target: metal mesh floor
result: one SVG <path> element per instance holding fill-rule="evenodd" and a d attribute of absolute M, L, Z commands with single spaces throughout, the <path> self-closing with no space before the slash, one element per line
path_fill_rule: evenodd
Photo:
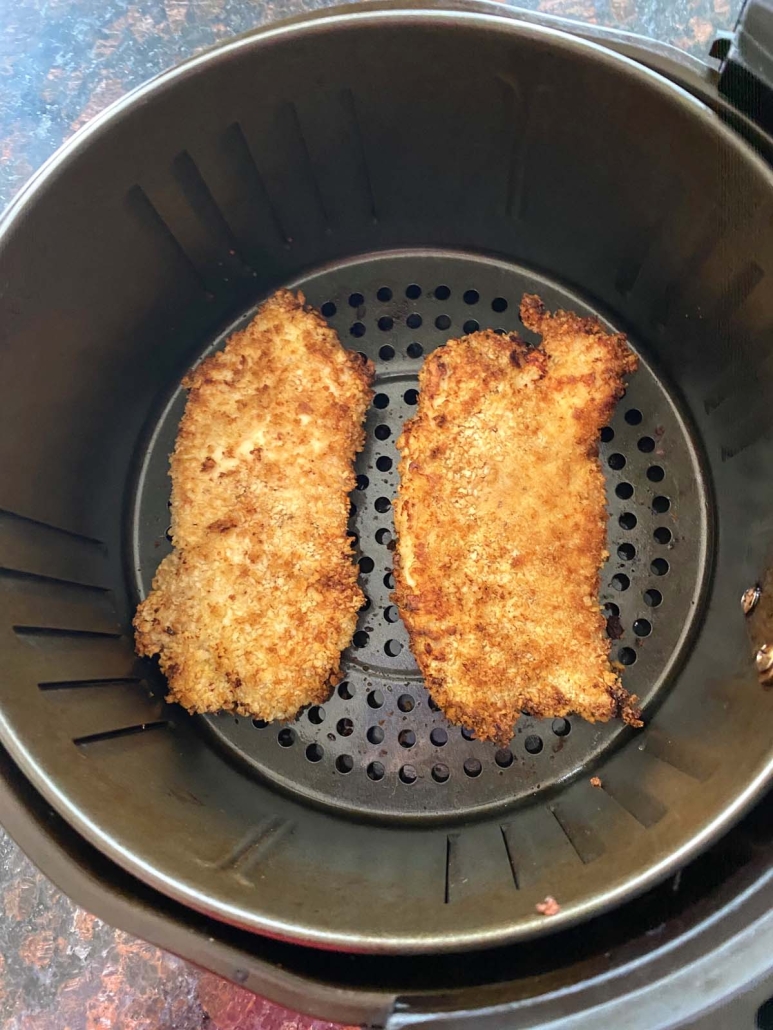
<path fill-rule="evenodd" d="M 534 340 L 519 322 L 518 305 L 523 292 L 538 292 L 548 306 L 597 314 L 576 296 L 529 271 L 487 259 L 458 254 L 410 252 L 372 257 L 330 268 L 295 284 L 339 332 L 344 345 L 367 354 L 376 364 L 375 398 L 366 420 L 367 443 L 357 462 L 358 484 L 352 496 L 350 531 L 355 536 L 363 589 L 368 599 L 343 662 L 344 678 L 324 705 L 305 710 L 292 724 L 268 725 L 227 714 L 201 717 L 202 726 L 220 745 L 266 779 L 317 802 L 376 818 L 407 819 L 464 817 L 536 795 L 586 769 L 627 730 L 619 722 L 591 725 L 579 719 L 536 720 L 523 715 L 508 749 L 477 741 L 465 730 L 450 724 L 431 702 L 409 648 L 406 631 L 391 600 L 393 532 L 391 505 L 397 485 L 395 443 L 404 420 L 414 414 L 422 357 L 449 338 L 481 328 L 515 330 Z M 600 453 L 607 480 L 610 557 L 601 574 L 601 601 L 607 610 L 612 660 L 622 664 L 624 685 L 650 707 L 675 668 L 695 614 L 706 563 L 706 490 L 689 430 L 673 398 L 644 357 L 601 440 Z M 167 552 L 169 484 L 167 469 L 185 399 L 178 389 L 162 415 L 142 474 L 134 531 L 134 559 L 139 593 L 147 592 L 157 564 Z"/>

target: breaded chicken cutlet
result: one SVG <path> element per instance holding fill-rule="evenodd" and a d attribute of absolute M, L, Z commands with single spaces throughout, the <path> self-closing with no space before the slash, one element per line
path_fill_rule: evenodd
<path fill-rule="evenodd" d="M 450 720 L 474 730 L 478 737 L 506 744 L 522 711 L 542 718 L 576 714 L 595 722 L 618 716 L 640 726 L 636 698 L 628 695 L 609 663 L 609 642 L 599 604 L 599 570 L 606 557 L 605 484 L 598 457 L 598 436 L 624 389 L 624 377 L 638 365 L 623 336 L 609 334 L 595 321 L 564 312 L 548 315 L 537 296 L 524 296 L 521 307 L 522 323 L 543 337 L 540 347 L 528 347 L 518 336 L 482 331 L 446 343 L 427 358 L 419 376 L 421 390 L 416 418 L 407 423 L 396 445 L 401 452 L 399 495 L 395 505 L 397 548 L 395 599 L 409 632 L 412 650 L 432 696 Z"/>
<path fill-rule="evenodd" d="M 252 323 L 230 337 L 224 350 L 208 357 L 183 380 L 189 394 L 171 461 L 173 552 L 162 560 L 148 597 L 139 605 L 134 621 L 138 654 L 158 657 L 169 684 L 169 698 L 198 713 L 227 709 L 268 721 L 293 718 L 301 707 L 325 700 L 339 675 L 340 653 L 350 642 L 363 600 L 347 532 L 349 493 L 355 484 L 353 461 L 364 440 L 362 423 L 371 398 L 372 365 L 359 355 L 345 350 L 334 332 L 317 313 L 304 306 L 304 297 L 281 290 L 262 305 Z"/>

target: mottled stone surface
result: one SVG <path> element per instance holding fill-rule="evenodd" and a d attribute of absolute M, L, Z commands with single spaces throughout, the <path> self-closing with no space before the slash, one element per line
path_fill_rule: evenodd
<path fill-rule="evenodd" d="M 159 72 L 229 36 L 280 18 L 327 5 L 322 0 L 51 0 L 2 0 L 0 7 L 0 205 L 4 205 L 42 162 L 73 132 L 115 99 Z M 733 27 L 741 0 L 524 0 L 518 6 L 643 33 L 684 48 L 697 55 L 704 55 L 716 29 Z"/>
<path fill-rule="evenodd" d="M 0 831 L 0 1026 L 5 1030 L 334 1030 L 331 1024 L 292 1013 L 106 924 L 76 906 L 45 878 L 6 835 Z"/>
<path fill-rule="evenodd" d="M 328 1025 L 295 1015 L 106 925 L 75 906 L 46 880 L 0 830 L 0 1025 L 6 1030 L 288 1030 L 320 1030 Z M 322 0 L 0 0 L 0 207 L 5 206 L 28 177 L 80 126 L 130 89 L 181 60 L 229 36 L 282 17 L 325 6 Z M 523 0 L 519 6 L 643 33 L 703 56 L 716 30 L 731 28 L 742 0 Z"/>

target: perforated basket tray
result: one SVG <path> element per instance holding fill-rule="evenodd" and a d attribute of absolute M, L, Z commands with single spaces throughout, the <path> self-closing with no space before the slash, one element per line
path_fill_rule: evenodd
<path fill-rule="evenodd" d="M 376 365 L 375 396 L 367 421 L 367 444 L 360 456 L 351 517 L 366 603 L 344 665 L 345 677 L 324 706 L 314 706 L 289 725 L 269 726 L 226 713 L 204 720 L 219 743 L 271 782 L 319 802 L 380 819 L 466 818 L 545 793 L 594 763 L 627 730 L 617 721 L 604 725 L 564 719 L 541 721 L 522 716 L 510 749 L 475 742 L 472 732 L 449 725 L 426 693 L 398 613 L 391 601 L 393 529 L 391 502 L 397 484 L 395 440 L 417 401 L 417 372 L 425 354 L 452 334 L 482 328 L 525 332 L 518 317 L 518 302 L 525 291 L 538 291 L 550 305 L 590 313 L 580 299 L 523 270 L 496 261 L 453 254 L 408 254 L 371 258 L 319 273 L 297 284 L 338 330 L 342 339 L 371 358 Z M 655 374 L 643 361 L 613 421 L 602 433 L 602 459 L 608 478 L 610 560 L 604 570 L 602 595 L 616 659 L 626 666 L 625 684 L 649 705 L 669 677 L 690 632 L 706 569 L 708 537 L 706 488 L 684 418 Z M 178 387 L 164 411 L 142 470 L 136 501 L 133 566 L 138 570 L 137 595 L 145 596 L 159 561 L 168 549 L 169 493 L 168 461 L 184 405 L 184 392 Z M 631 798 L 622 801 L 648 822 L 654 813 L 642 813 Z M 549 809 L 561 826 L 560 807 Z M 545 585 L 560 592 L 561 582 Z"/>
<path fill-rule="evenodd" d="M 770 543 L 768 354 L 771 297 L 761 284 L 772 259 L 769 235 L 749 230 L 773 196 L 770 172 L 718 119 L 669 83 L 589 44 L 485 10 L 445 13 L 415 7 L 338 12 L 256 34 L 197 59 L 122 104 L 76 141 L 20 200 L 3 230 L 0 372 L 0 627 L 5 676 L 0 684 L 0 738 L 24 773 L 77 830 L 124 867 L 180 901 L 240 926 L 310 944 L 376 952 L 450 950 L 514 940 L 581 920 L 658 880 L 729 823 L 769 781 L 771 695 L 759 688 L 738 597 L 765 571 Z M 602 576 L 602 597 L 626 685 L 645 700 L 646 729 L 522 719 L 507 750 L 472 740 L 431 708 L 388 596 L 395 436 L 413 405 L 417 369 L 429 349 L 475 325 L 518 330 L 517 305 L 524 290 L 627 330 L 643 361 L 600 444 L 608 484 L 610 560 Z M 232 716 L 197 719 L 163 703 L 164 683 L 132 653 L 130 615 L 167 548 L 168 456 L 182 409 L 181 376 L 280 284 L 303 288 L 348 343 L 375 359 L 379 378 L 351 514 L 367 598 L 342 683 L 327 703 L 286 726 L 258 726 Z M 550 892 L 561 902 L 561 914 L 547 921 L 534 908 Z"/>

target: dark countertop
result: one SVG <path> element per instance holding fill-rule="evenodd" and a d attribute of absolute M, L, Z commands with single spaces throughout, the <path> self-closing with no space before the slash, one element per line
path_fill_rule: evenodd
<path fill-rule="evenodd" d="M 297 1016 L 105 924 L 72 904 L 29 861 L 0 829 L 0 1022 L 4 1030 L 291 1030 L 322 1030 L 329 1025 Z M 280 18 L 327 5 L 323 0 L 0 0 L 0 207 L 7 205 L 21 185 L 72 133 L 124 93 L 177 62 L 232 35 Z M 522 0 L 521 7 L 639 32 L 703 57 L 716 31 L 733 27 L 742 0 Z"/>

